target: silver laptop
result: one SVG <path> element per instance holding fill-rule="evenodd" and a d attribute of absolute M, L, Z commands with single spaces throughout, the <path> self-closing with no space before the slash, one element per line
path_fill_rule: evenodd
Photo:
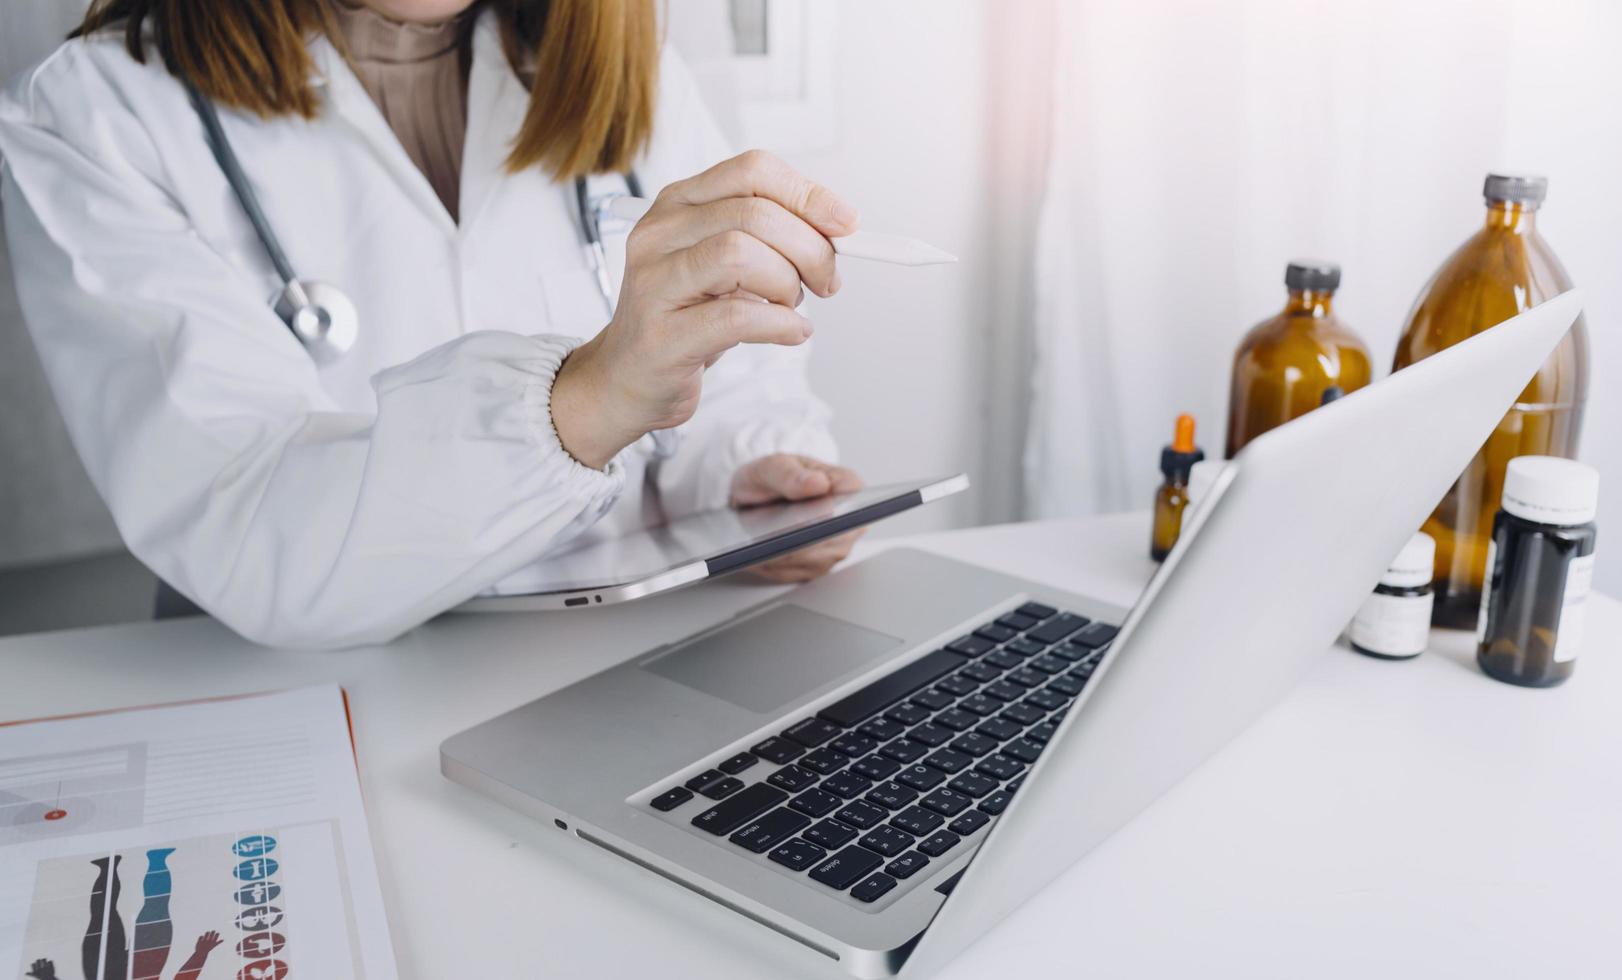
<path fill-rule="evenodd" d="M 1568 293 L 1253 441 L 1223 473 L 1132 610 L 913 550 L 890 550 L 764 604 L 675 645 L 654 650 L 449 739 L 440 750 L 444 775 L 563 829 L 610 860 L 627 860 L 749 918 L 859 976 L 928 975 L 1192 771 L 1284 695 L 1331 644 L 1386 566 L 1475 452 L 1580 311 L 1580 296 Z"/>

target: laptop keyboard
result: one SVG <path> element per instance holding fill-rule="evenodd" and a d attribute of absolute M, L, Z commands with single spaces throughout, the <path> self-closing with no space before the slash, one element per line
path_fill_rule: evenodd
<path fill-rule="evenodd" d="M 647 805 L 671 818 L 682 818 L 723 845 L 758 854 L 821 888 L 846 893 L 858 903 L 874 904 L 937 860 L 951 860 L 1003 812 L 1118 631 L 1118 627 L 1031 601 L 906 665 L 682 782 L 657 791 Z"/>

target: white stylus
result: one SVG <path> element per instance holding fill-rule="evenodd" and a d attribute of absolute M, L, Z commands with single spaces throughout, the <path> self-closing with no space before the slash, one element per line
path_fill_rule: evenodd
<path fill-rule="evenodd" d="M 858 231 L 849 235 L 829 240 L 838 255 L 908 266 L 922 266 L 957 262 L 956 256 L 916 239 L 895 235 L 863 231 Z M 607 211 L 615 217 L 633 222 L 641 219 L 652 203 L 645 199 L 628 196 L 616 196 L 608 202 Z"/>

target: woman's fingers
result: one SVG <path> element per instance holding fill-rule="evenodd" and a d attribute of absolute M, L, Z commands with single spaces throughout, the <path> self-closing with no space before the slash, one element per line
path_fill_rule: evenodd
<path fill-rule="evenodd" d="M 689 205 L 701 205 L 728 198 L 751 197 L 768 198 L 798 216 L 825 237 L 839 237 L 857 230 L 859 216 L 857 210 L 828 189 L 806 178 L 777 157 L 760 150 L 751 150 L 718 164 L 695 176 L 668 186 L 660 195 L 660 200 Z"/>
<path fill-rule="evenodd" d="M 834 482 L 822 463 L 794 454 L 773 454 L 753 461 L 739 470 L 734 479 L 732 490 L 733 506 L 745 507 L 785 500 L 800 500 L 823 496 L 830 492 Z"/>
<path fill-rule="evenodd" d="M 789 307 L 774 303 L 736 297 L 723 297 L 688 307 L 672 314 L 669 342 L 673 353 L 677 353 L 688 363 L 712 364 L 719 355 L 741 343 L 766 343 L 794 346 L 804 342 L 812 332 L 811 322 Z"/>
<path fill-rule="evenodd" d="M 822 297 L 832 295 L 838 286 L 834 249 L 829 241 L 803 220 L 776 202 L 765 197 L 733 197 L 696 206 L 663 216 L 655 215 L 649 219 L 663 249 L 670 252 L 694 246 L 707 239 L 731 231 L 741 231 L 763 242 L 781 255 L 794 266 L 801 281 Z"/>
<path fill-rule="evenodd" d="M 741 230 L 734 229 L 721 232 L 673 254 L 665 261 L 673 263 L 670 300 L 681 306 L 743 291 L 789 308 L 798 306 L 803 297 L 799 272 L 792 263 L 767 244 Z"/>

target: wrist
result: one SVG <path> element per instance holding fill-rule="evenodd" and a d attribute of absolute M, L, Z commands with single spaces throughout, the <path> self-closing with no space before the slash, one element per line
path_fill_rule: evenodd
<path fill-rule="evenodd" d="M 575 348 L 561 364 L 552 388 L 550 406 L 553 426 L 565 451 L 581 464 L 600 471 L 621 451 L 642 434 L 612 423 L 615 415 L 610 404 L 611 393 L 609 387 L 602 383 L 598 367 L 600 344 L 595 338 Z"/>

